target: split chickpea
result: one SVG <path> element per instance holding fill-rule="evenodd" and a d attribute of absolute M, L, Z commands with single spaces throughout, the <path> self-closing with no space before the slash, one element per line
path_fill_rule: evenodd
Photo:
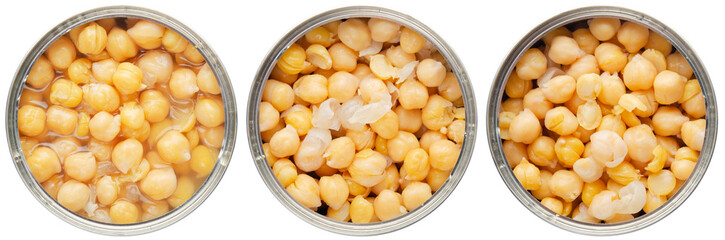
<path fill-rule="evenodd" d="M 406 27 L 392 21 L 372 18 L 352 18 L 333 22 L 311 30 L 301 39 L 290 45 L 276 62 L 264 87 L 259 107 L 259 126 L 267 162 L 278 180 L 291 196 L 303 205 L 336 220 L 366 223 L 390 220 L 421 206 L 443 186 L 455 167 L 467 135 L 463 94 L 457 76 L 451 70 L 446 60 L 425 37 Z M 516 90 L 510 94 L 523 98 L 524 91 Z"/>
<path fill-rule="evenodd" d="M 223 143 L 225 126 L 225 111 L 219 85 L 211 66 L 205 63 L 200 51 L 173 30 L 151 21 L 128 18 L 108 18 L 81 25 L 53 42 L 33 66 L 27 78 L 20 100 L 17 125 L 27 166 L 35 178 L 57 202 L 70 211 L 90 219 L 107 223 L 128 224 L 151 220 L 166 213 L 188 201 L 212 172 Z M 287 103 L 274 97 L 268 103 L 269 112 L 262 117 L 278 120 L 280 112 L 277 108 Z M 283 178 L 292 171 L 297 176 L 296 167 L 284 170 Z M 268 128 L 276 127 L 279 121 L 271 121 Z"/>
<path fill-rule="evenodd" d="M 541 39 L 544 45 L 523 52 L 506 82 L 498 116 L 498 124 L 504 155 L 519 183 L 546 207 L 557 214 L 590 223 L 613 223 L 627 221 L 654 210 L 666 203 L 694 171 L 707 134 L 705 97 L 690 65 L 678 49 L 673 49 L 667 39 L 637 23 L 613 18 L 594 18 L 580 24 L 575 24 L 553 30 Z M 423 148 L 440 149 L 443 142 L 430 143 L 438 135 L 425 133 L 420 141 Z M 436 158 L 430 154 L 431 176 L 433 171 L 446 170 L 434 165 Z"/>

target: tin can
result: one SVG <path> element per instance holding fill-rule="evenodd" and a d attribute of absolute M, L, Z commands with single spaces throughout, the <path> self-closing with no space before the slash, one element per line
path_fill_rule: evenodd
<path fill-rule="evenodd" d="M 324 230 L 347 235 L 374 235 L 386 233 L 401 229 L 421 219 L 437 208 L 453 191 L 461 179 L 469 163 L 475 142 L 477 120 L 475 99 L 470 81 L 462 64 L 451 48 L 444 42 L 442 38 L 422 23 L 407 15 L 386 8 L 363 6 L 356 6 L 336 9 L 322 13 L 303 22 L 288 33 L 277 43 L 264 60 L 259 68 L 250 92 L 247 116 L 248 137 L 250 141 L 250 150 L 257 169 L 267 186 L 276 198 L 287 208 L 296 215 L 311 224 Z M 412 211 L 394 219 L 377 223 L 359 224 L 337 221 L 322 215 L 307 208 L 294 199 L 277 180 L 271 168 L 267 162 L 263 149 L 259 128 L 259 105 L 265 84 L 275 64 L 288 47 L 311 30 L 332 21 L 359 17 L 370 17 L 384 19 L 398 23 L 413 30 L 428 40 L 444 57 L 458 79 L 464 101 L 465 111 L 465 138 L 458 161 L 446 183 L 424 204 Z"/>
<path fill-rule="evenodd" d="M 695 189 L 705 173 L 711 159 L 715 144 L 717 131 L 717 110 L 714 89 L 704 66 L 690 46 L 678 35 L 671 29 L 661 22 L 645 14 L 628 9 L 616 7 L 597 6 L 576 9 L 562 13 L 542 23 L 527 34 L 514 48 L 503 62 L 493 83 L 489 98 L 489 105 L 487 109 L 487 132 L 489 146 L 496 166 L 504 182 L 519 201 L 538 217 L 555 226 L 576 233 L 591 235 L 614 235 L 627 233 L 644 228 L 664 218 L 682 204 Z M 558 215 L 545 207 L 526 190 L 522 186 L 515 177 L 504 155 L 499 129 L 499 122 L 498 115 L 507 79 L 521 56 L 547 33 L 557 28 L 581 21 L 599 17 L 616 18 L 640 24 L 659 34 L 669 41 L 687 60 L 693 69 L 695 78 L 699 81 L 706 104 L 706 134 L 703 147 L 694 170 L 679 191 L 662 206 L 653 211 L 629 221 L 610 224 L 593 224 L 576 221 L 568 217 Z"/>
<path fill-rule="evenodd" d="M 41 38 L 38 42 L 29 52 L 19 67 L 13 80 L 8 97 L 6 109 L 6 126 L 7 138 L 12 159 L 19 174 L 26 186 L 40 203 L 59 218 L 81 229 L 96 233 L 108 235 L 134 235 L 151 232 L 168 226 L 180 220 L 198 207 L 213 191 L 221 179 L 229 163 L 235 142 L 237 121 L 236 116 L 236 106 L 234 94 L 229 78 L 222 64 L 212 49 L 195 33 L 191 29 L 180 22 L 162 13 L 144 8 L 129 6 L 110 6 L 90 10 L 76 15 L 59 24 Z M 23 154 L 20 144 L 18 126 L 18 113 L 19 101 L 27 76 L 36 61 L 54 41 L 74 28 L 89 22 L 101 19 L 121 17 L 144 19 L 160 24 L 174 31 L 183 37 L 199 51 L 209 65 L 219 84 L 225 112 L 225 123 L 224 138 L 217 161 L 212 172 L 192 197 L 187 200 L 184 204 L 157 218 L 142 222 L 131 224 L 110 224 L 95 221 L 76 214 L 66 209 L 50 196 L 36 180 L 31 172 Z"/>

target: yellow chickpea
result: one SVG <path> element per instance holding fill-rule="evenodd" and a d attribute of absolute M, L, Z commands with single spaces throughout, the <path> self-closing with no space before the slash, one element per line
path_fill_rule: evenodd
<path fill-rule="evenodd" d="M 360 51 L 369 47 L 372 43 L 372 39 L 371 35 L 370 30 L 367 25 L 363 20 L 359 19 L 349 19 L 339 24 L 338 31 L 338 36 L 341 42 L 348 46 L 356 51 Z"/>
<path fill-rule="evenodd" d="M 343 103 L 351 99 L 355 96 L 357 88 L 359 84 L 360 80 L 354 75 L 350 73 L 342 71 L 338 71 L 331 75 L 327 80 L 327 89 L 329 98 L 334 98 Z"/>
<path fill-rule="evenodd" d="M 371 222 L 374 215 L 375 215 L 373 203 L 369 202 L 362 196 L 357 195 L 351 202 L 350 207 L 350 218 L 353 223 L 367 223 Z"/>
<path fill-rule="evenodd" d="M 121 121 L 121 116 L 114 116 L 107 112 L 103 111 L 97 113 L 90 119 L 89 124 L 89 129 L 92 136 L 97 139 L 103 141 L 107 142 L 113 140 L 117 136 L 120 131 Z"/>
<path fill-rule="evenodd" d="M 617 40 L 626 48 L 628 52 L 632 53 L 636 53 L 643 47 L 647 44 L 649 37 L 650 32 L 647 27 L 633 22 L 624 22 L 620 27 L 617 32 Z"/>
<path fill-rule="evenodd" d="M 170 163 L 182 163 L 187 161 L 191 159 L 190 144 L 187 138 L 177 130 L 170 130 L 160 137 L 156 144 L 156 148 L 158 152 L 162 159 Z"/>
<path fill-rule="evenodd" d="M 524 97 L 522 102 L 523 104 L 523 108 L 529 109 L 533 113 L 537 119 L 544 119 L 546 114 L 549 110 L 553 108 L 553 103 L 551 102 L 544 96 L 543 92 L 539 87 L 528 92 Z M 522 108 L 521 111 L 525 111 Z M 517 111 L 513 113 L 518 113 Z"/>
<path fill-rule="evenodd" d="M 113 223 L 118 224 L 127 224 L 134 223 L 138 221 L 139 214 L 138 207 L 134 204 L 128 201 L 124 200 L 121 200 L 114 202 L 109 211 L 109 215 Z"/>
<path fill-rule="evenodd" d="M 431 188 L 428 184 L 420 182 L 412 182 L 403 190 L 401 195 L 403 204 L 408 211 L 411 211 L 419 206 L 423 204 L 432 196 L 432 192 Z"/>
<path fill-rule="evenodd" d="M 164 27 L 158 24 L 145 20 L 141 20 L 132 27 L 127 30 L 127 32 L 131 39 L 140 47 L 144 49 L 155 49 L 160 47 L 162 43 L 162 39 L 165 29 Z"/>
<path fill-rule="evenodd" d="M 111 176 L 106 175 L 100 178 L 96 183 L 95 188 L 97 200 L 102 204 L 107 206 L 112 204 L 117 198 L 118 194 L 120 190 L 118 184 L 113 180 Z"/>
<path fill-rule="evenodd" d="M 126 173 L 140 164 L 143 159 L 143 147 L 141 143 L 137 140 L 133 138 L 129 138 L 116 144 L 111 154 L 111 158 L 114 165 L 117 169 L 123 173 Z"/>
<path fill-rule="evenodd" d="M 581 28 L 572 32 L 572 36 L 576 41 L 578 45 L 581 50 L 588 54 L 593 54 L 595 49 L 600 43 L 598 39 L 593 35 L 589 29 L 585 28 Z"/>
<path fill-rule="evenodd" d="M 321 200 L 325 202 L 330 208 L 336 210 L 341 208 L 347 200 L 349 193 L 349 189 L 345 181 L 342 176 L 338 174 L 335 174 L 331 176 L 324 176 L 320 178 L 319 182 L 320 194 Z"/>
<path fill-rule="evenodd" d="M 270 144 L 272 154 L 277 157 L 282 158 L 293 155 L 295 153 L 296 153 L 300 145 L 300 140 L 296 129 L 292 126 L 288 126 L 278 131 L 274 134 L 269 142 Z"/>
<path fill-rule="evenodd" d="M 540 170 L 534 165 L 530 163 L 525 159 L 522 159 L 518 165 L 513 169 L 514 174 L 517 179 L 522 185 L 526 190 L 532 190 L 532 191 L 540 189 L 541 185 L 541 179 Z"/>
<path fill-rule="evenodd" d="M 358 57 L 358 53 L 354 50 L 342 43 L 334 43 L 328 50 L 329 54 L 332 59 L 332 68 L 337 71 L 341 71 L 350 72 L 356 69 Z"/>
<path fill-rule="evenodd" d="M 449 140 L 440 140 L 432 144 L 429 151 L 430 159 L 430 163 L 431 167 L 441 170 L 446 171 L 453 169 L 458 159 L 460 151 L 459 147 L 456 144 Z"/>
<path fill-rule="evenodd" d="M 169 167 L 163 167 L 150 170 L 146 177 L 142 179 L 139 186 L 141 191 L 152 199 L 155 200 L 161 200 L 167 198 L 173 194 L 177 186 L 177 178 L 175 174 L 174 169 Z"/>
<path fill-rule="evenodd" d="M 120 93 L 126 95 L 131 94 L 144 88 L 146 86 L 142 85 L 143 73 L 140 68 L 128 62 L 124 62 L 119 64 L 117 68 L 112 77 L 114 86 L 117 88 Z"/>
<path fill-rule="evenodd" d="M 297 173 L 297 169 L 293 162 L 288 159 L 280 159 L 275 162 L 273 166 L 272 165 L 273 172 L 280 183 L 285 188 L 291 184 L 295 181 L 298 175 Z"/>
<path fill-rule="evenodd" d="M 224 123 L 225 119 L 224 107 L 220 103 L 209 98 L 202 98 L 197 101 L 197 104 L 195 110 L 197 119 L 201 125 L 212 128 L 220 125 Z"/>
<path fill-rule="evenodd" d="M 667 64 L 667 70 L 673 71 L 688 79 L 692 78 L 693 71 L 687 60 L 680 52 L 676 52 L 667 56 L 666 60 Z"/>
<path fill-rule="evenodd" d="M 53 68 L 52 64 L 45 56 L 41 56 L 34 64 L 29 73 L 26 79 L 26 83 L 27 83 L 33 88 L 39 89 L 43 88 L 55 78 L 55 72 Z"/>
<path fill-rule="evenodd" d="M 50 148 L 43 146 L 39 146 L 34 149 L 28 156 L 26 159 L 28 165 L 32 173 L 35 177 L 37 181 L 41 183 L 47 180 L 57 173 L 61 172 L 61 164 L 57 154 Z"/>
<path fill-rule="evenodd" d="M 638 54 L 628 63 L 622 71 L 623 79 L 626 86 L 631 90 L 642 90 L 651 88 L 653 84 L 657 71 L 654 65 L 650 61 Z"/>
<path fill-rule="evenodd" d="M 393 38 L 397 37 L 398 33 L 400 29 L 401 25 L 394 22 L 382 19 L 372 18 L 368 20 L 368 26 L 370 30 L 371 34 L 371 39 L 377 42 L 386 42 L 393 39 Z"/>
<path fill-rule="evenodd" d="M 542 132 L 541 127 L 538 120 L 534 114 L 527 108 L 523 112 L 519 113 L 516 117 L 514 117 L 510 124 L 509 131 L 509 135 L 513 141 L 528 144 L 532 143 Z"/>
<path fill-rule="evenodd" d="M 300 72 L 304 67 L 306 56 L 304 48 L 303 48 L 297 44 L 292 44 L 283 54 L 277 64 L 282 71 L 288 74 L 296 74 Z"/>
<path fill-rule="evenodd" d="M 552 176 L 549 182 L 549 186 L 553 194 L 559 197 L 568 202 L 571 202 L 578 198 L 582 191 L 583 187 L 583 182 L 575 172 L 567 170 L 557 170 Z"/>
<path fill-rule="evenodd" d="M 665 55 L 658 51 L 659 50 L 652 49 L 648 49 L 641 53 L 641 56 L 645 58 L 651 62 L 655 67 L 658 73 L 663 71 L 666 70 L 667 65 Z"/>
<path fill-rule="evenodd" d="M 533 48 L 528 50 L 523 54 L 519 60 L 516 65 L 516 72 L 519 77 L 523 80 L 529 80 L 536 79 L 543 75 L 547 68 L 547 61 L 546 57 L 542 51 L 536 48 Z"/>
<path fill-rule="evenodd" d="M 299 174 L 294 182 L 285 188 L 289 194 L 303 205 L 309 208 L 315 208 L 321 206 L 320 187 L 316 180 L 306 174 Z"/>
<path fill-rule="evenodd" d="M 602 41 L 606 41 L 610 39 L 616 35 L 621 25 L 620 20 L 615 18 L 594 18 L 587 23 L 591 32 L 598 40 Z"/>
<path fill-rule="evenodd" d="M 263 93 L 262 100 L 270 103 L 279 111 L 283 111 L 291 107 L 294 103 L 295 92 L 290 85 L 274 80 L 268 80 L 265 86 Z"/>
<path fill-rule="evenodd" d="M 565 107 L 557 107 L 548 111 L 547 111 L 544 123 L 545 127 L 550 130 L 555 132 L 560 135 L 567 135 L 571 134 L 575 132 L 578 126 L 577 118 L 574 114 Z"/>
<path fill-rule="evenodd" d="M 655 98 L 659 104 L 671 104 L 676 102 L 681 99 L 684 93 L 687 79 L 672 71 L 665 70 L 656 75 L 653 86 Z"/>
<path fill-rule="evenodd" d="M 400 93 L 398 100 L 403 108 L 411 110 L 416 109 L 424 108 L 429 101 L 428 91 L 424 85 L 418 81 L 410 79 L 403 82 L 399 89 Z M 443 100 L 448 101 L 443 98 Z"/>
<path fill-rule="evenodd" d="M 280 119 L 280 115 L 278 111 L 274 107 L 273 105 L 268 102 L 261 102 L 259 106 L 260 111 L 259 112 L 259 124 L 260 132 L 264 132 L 273 128 L 277 125 Z"/>
<path fill-rule="evenodd" d="M 156 83 L 164 84 L 168 82 L 170 78 L 171 74 L 174 69 L 174 62 L 170 54 L 164 51 L 158 50 L 152 50 L 145 53 L 135 64 L 145 73 L 143 83 L 148 86 L 152 86 Z"/>
<path fill-rule="evenodd" d="M 294 83 L 293 87 L 295 95 L 300 97 L 303 100 L 312 104 L 318 104 L 327 99 L 328 95 L 327 87 L 328 83 L 327 79 L 324 76 L 317 74 L 303 76 Z"/>
<path fill-rule="evenodd" d="M 194 97 L 195 93 L 199 91 L 199 87 L 197 85 L 197 78 L 195 73 L 191 69 L 187 68 L 178 68 L 172 72 L 171 77 L 169 81 L 169 87 L 171 95 L 176 99 L 182 99 Z"/>
<path fill-rule="evenodd" d="M 156 123 L 161 121 L 165 119 L 169 112 L 170 106 L 169 100 L 159 91 L 155 90 L 146 90 L 141 93 L 139 98 L 140 104 L 143 109 L 145 117 L 148 121 L 152 123 Z"/>
<path fill-rule="evenodd" d="M 574 78 L 575 79 L 579 79 L 583 75 L 592 73 L 596 74 L 600 74 L 600 70 L 598 66 L 597 60 L 595 56 L 591 54 L 588 54 L 578 59 L 570 65 L 566 70 L 566 74 Z"/>
<path fill-rule="evenodd" d="M 386 113 L 383 117 L 374 122 L 370 124 L 371 129 L 375 132 L 380 136 L 386 139 L 391 139 L 398 135 L 399 127 L 399 121 L 398 116 L 395 112 L 391 110 Z"/>
<path fill-rule="evenodd" d="M 571 64 L 575 61 L 580 57 L 585 55 L 584 51 L 580 49 L 576 40 L 570 37 L 566 36 L 555 36 L 551 41 L 549 46 L 548 57 L 554 62 L 560 64 L 567 65 Z"/>
<path fill-rule="evenodd" d="M 191 153 L 191 157 L 190 164 L 192 170 L 198 174 L 198 176 L 208 176 L 212 171 L 214 167 L 217 158 L 215 153 L 207 147 L 203 145 L 199 145 L 194 148 Z"/>
<path fill-rule="evenodd" d="M 178 178 L 176 188 L 174 192 L 167 200 L 172 208 L 175 208 L 180 206 L 190 198 L 195 193 L 196 187 L 193 179 L 187 176 L 182 177 Z"/>
<path fill-rule="evenodd" d="M 49 60 L 55 69 L 62 70 L 67 69 L 70 65 L 76 58 L 76 50 L 72 42 L 69 38 L 65 37 L 60 37 L 53 42 L 47 49 L 45 52 Z"/>
<path fill-rule="evenodd" d="M 428 58 L 423 60 L 418 64 L 416 72 L 418 79 L 421 83 L 427 87 L 437 87 L 441 85 L 446 76 L 446 70 L 442 63 L 430 58 Z"/>
<path fill-rule="evenodd" d="M 91 152 L 78 152 L 70 155 L 64 159 L 63 168 L 66 174 L 71 177 L 79 181 L 84 182 L 94 177 L 96 173 L 96 161 L 94 157 Z"/>
<path fill-rule="evenodd" d="M 600 44 L 595 50 L 594 55 L 595 56 L 600 68 L 604 71 L 610 73 L 619 72 L 624 69 L 627 62 L 627 56 L 623 53 L 621 48 L 614 44 L 608 42 Z"/>
<path fill-rule="evenodd" d="M 78 106 L 81 102 L 83 94 L 82 89 L 78 85 L 71 81 L 64 79 L 58 79 L 52 84 L 49 99 L 50 103 L 60 105 L 71 108 Z"/>
<path fill-rule="evenodd" d="M 512 98 L 521 98 L 525 96 L 527 92 L 531 90 L 533 86 L 532 81 L 528 80 L 524 80 L 518 77 L 518 75 L 514 72 L 512 72 L 509 77 L 506 83 L 505 90 L 506 95 Z M 460 87 L 459 90 L 460 92 Z"/>
<path fill-rule="evenodd" d="M 392 219 L 401 215 L 407 213 L 407 212 L 402 202 L 402 198 L 400 194 L 396 192 L 386 189 L 381 192 L 375 199 L 373 205 L 375 210 L 375 214 L 380 220 L 384 221 Z"/>
<path fill-rule="evenodd" d="M 107 34 L 106 30 L 95 22 L 92 22 L 82 29 L 77 38 L 76 44 L 78 51 L 85 54 L 96 55 L 100 54 L 104 50 L 106 46 L 107 40 Z"/>
<path fill-rule="evenodd" d="M 86 184 L 73 180 L 69 180 L 61 185 L 57 197 L 57 202 L 67 209 L 74 212 L 80 211 L 86 204 L 90 198 L 90 188 Z"/>
<path fill-rule="evenodd" d="M 198 87 L 201 92 L 212 94 L 220 94 L 221 91 L 216 78 L 208 63 L 205 63 L 199 70 L 196 78 Z"/>
<path fill-rule="evenodd" d="M 574 94 L 576 90 L 577 83 L 575 79 L 570 76 L 566 75 L 562 75 L 553 78 L 543 83 L 541 87 L 542 92 L 546 99 L 553 103 L 557 104 L 567 102 Z"/>
<path fill-rule="evenodd" d="M 137 46 L 136 45 L 129 35 L 126 30 L 118 27 L 113 27 L 108 34 L 108 40 L 107 44 L 106 49 L 109 55 L 116 61 L 121 62 L 131 58 L 135 57 L 138 52 Z"/>
<path fill-rule="evenodd" d="M 42 108 L 30 105 L 26 105 L 18 108 L 18 126 L 19 132 L 23 135 L 32 137 L 37 136 L 44 132 L 46 123 L 46 111 Z"/>
<path fill-rule="evenodd" d="M 83 101 L 96 111 L 115 112 L 118 108 L 121 101 L 118 93 L 115 88 L 107 84 L 101 83 L 92 83 L 84 85 L 82 88 L 83 92 Z"/>
<path fill-rule="evenodd" d="M 670 136 L 680 134 L 681 127 L 685 122 L 689 121 L 689 118 L 681 113 L 681 111 L 675 107 L 669 106 L 665 106 L 659 108 L 656 113 L 652 117 L 652 124 L 654 131 L 657 135 L 664 136 Z"/>
<path fill-rule="evenodd" d="M 385 177 L 385 170 L 387 166 L 387 161 L 383 155 L 371 149 L 366 149 L 357 153 L 354 160 L 348 167 L 348 171 L 355 182 L 366 187 L 371 187 L 381 182 Z"/>
<path fill-rule="evenodd" d="M 311 44 L 319 44 L 324 46 L 325 47 L 329 47 L 335 40 L 330 31 L 323 27 L 318 27 L 314 29 L 305 34 L 305 40 Z"/>
<path fill-rule="evenodd" d="M 388 156 L 395 162 L 402 162 L 410 150 L 420 147 L 420 143 L 415 135 L 411 133 L 403 131 L 401 131 L 393 138 L 388 140 L 387 142 Z"/>
<path fill-rule="evenodd" d="M 168 51 L 172 53 L 180 53 L 184 51 L 187 47 L 188 43 L 184 38 L 174 31 L 170 29 L 166 29 L 163 34 L 162 39 L 161 37 L 161 42 L 164 48 Z"/>
<path fill-rule="evenodd" d="M 681 127 L 681 137 L 684 143 L 690 148 L 697 151 L 701 151 L 703 146 L 706 132 L 705 128 L 707 124 L 705 119 L 698 119 L 683 123 Z"/>
<path fill-rule="evenodd" d="M 183 54 L 184 59 L 185 59 L 193 63 L 197 63 L 197 64 L 201 63 L 205 61 L 204 56 L 197 50 L 198 46 L 190 44 L 188 44 L 186 48 L 182 54 Z"/>
<path fill-rule="evenodd" d="M 428 174 L 430 170 L 430 165 L 428 153 L 424 149 L 420 148 L 415 149 L 411 150 L 407 153 L 401 168 L 402 171 L 404 169 L 406 173 L 405 180 L 414 181 L 423 181 Z"/>
<path fill-rule="evenodd" d="M 404 26 L 401 31 L 400 38 L 400 48 L 407 53 L 414 54 L 421 50 L 428 41 L 423 37 L 414 31 Z"/>
<path fill-rule="evenodd" d="M 428 102 L 422 110 L 422 120 L 423 124 L 429 129 L 434 130 L 438 130 L 450 124 L 453 120 L 453 104 L 447 100 L 443 98 L 438 95 L 434 95 L 429 98 Z"/>

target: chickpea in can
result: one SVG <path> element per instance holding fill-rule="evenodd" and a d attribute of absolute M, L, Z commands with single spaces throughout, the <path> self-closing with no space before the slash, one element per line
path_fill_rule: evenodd
<path fill-rule="evenodd" d="M 423 37 L 414 31 L 393 21 L 375 18 L 353 18 L 329 22 L 310 31 L 290 46 L 277 61 L 266 83 L 260 104 L 259 126 L 264 142 L 267 161 L 283 187 L 305 207 L 336 220 L 355 223 L 369 223 L 389 220 L 405 214 L 424 204 L 445 182 L 456 165 L 466 133 L 465 114 L 461 90 L 456 76 L 436 48 Z"/>
<path fill-rule="evenodd" d="M 522 56 L 507 81 L 499 115 L 499 130 L 505 155 L 516 178 L 544 206 L 559 215 L 581 221 L 604 224 L 630 220 L 648 213 L 661 206 L 676 193 L 692 172 L 702 148 L 706 131 L 705 102 L 699 85 L 687 60 L 663 37 L 639 23 L 612 18 L 596 18 L 565 26 L 550 32 Z"/>
<path fill-rule="evenodd" d="M 224 107 L 216 78 L 195 47 L 174 31 L 154 22 L 140 19 L 120 17 L 97 20 L 78 26 L 52 43 L 36 62 L 26 79 L 18 109 L 18 127 L 28 167 L 36 179 L 50 196 L 68 210 L 87 218 L 105 223 L 128 224 L 152 220 L 182 205 L 199 189 L 214 168 L 224 134 Z"/>

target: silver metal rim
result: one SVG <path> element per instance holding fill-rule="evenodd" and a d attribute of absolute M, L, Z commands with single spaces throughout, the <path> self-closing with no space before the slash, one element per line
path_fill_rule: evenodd
<path fill-rule="evenodd" d="M 248 137 L 250 141 L 250 150 L 257 169 L 269 189 L 278 200 L 293 213 L 310 224 L 328 231 L 348 235 L 376 235 L 390 232 L 401 229 L 421 219 L 437 208 L 453 191 L 461 179 L 469 163 L 475 142 L 477 121 L 475 99 L 472 86 L 463 65 L 450 47 L 435 33 L 422 23 L 407 15 L 386 8 L 363 6 L 356 6 L 336 9 L 322 13 L 307 20 L 296 27 L 282 38 L 269 53 L 259 68 L 250 92 L 247 116 Z M 415 31 L 432 43 L 446 59 L 459 81 L 463 96 L 466 115 L 466 133 L 459 159 L 446 183 L 422 206 L 400 217 L 379 223 L 357 224 L 333 220 L 317 213 L 305 207 L 291 197 L 277 180 L 265 158 L 258 125 L 259 113 L 259 104 L 264 86 L 275 63 L 289 46 L 309 31 L 331 21 L 357 17 L 372 17 L 385 19 L 399 23 Z"/>
<path fill-rule="evenodd" d="M 709 164 L 715 145 L 717 130 L 717 110 L 714 90 L 704 66 L 690 46 L 669 27 L 649 16 L 639 12 L 624 8 L 604 6 L 595 6 L 576 9 L 562 13 L 546 21 L 535 28 L 524 37 L 513 49 L 502 64 L 493 83 L 490 95 L 486 121 L 488 141 L 494 162 L 504 182 L 519 201 L 538 217 L 551 224 L 562 229 L 576 233 L 590 235 L 614 235 L 627 233 L 644 228 L 662 219 L 672 212 L 684 202 L 695 189 L 705 173 Z M 527 191 L 523 188 L 514 175 L 508 164 L 502 149 L 502 144 L 498 127 L 498 113 L 506 82 L 517 61 L 524 52 L 531 47 L 543 36 L 550 31 L 574 22 L 589 19 L 596 17 L 610 17 L 622 19 L 638 23 L 643 25 L 663 36 L 687 59 L 700 83 L 706 102 L 706 114 L 707 128 L 703 149 L 700 153 L 699 159 L 694 170 L 689 178 L 678 192 L 662 206 L 654 211 L 626 222 L 611 224 L 593 224 L 580 222 L 556 214 L 545 207 Z"/>
<path fill-rule="evenodd" d="M 198 207 L 211 193 L 220 181 L 228 166 L 235 143 L 237 126 L 236 105 L 234 94 L 229 78 L 222 64 L 215 53 L 199 36 L 186 26 L 178 21 L 164 14 L 148 9 L 131 6 L 110 6 L 90 10 L 71 17 L 58 25 L 41 38 L 38 42 L 29 52 L 19 67 L 13 80 L 8 96 L 8 101 L 6 107 L 6 129 L 8 143 L 12 158 L 18 172 L 26 186 L 39 202 L 59 218 L 81 229 L 96 233 L 108 235 L 134 235 L 151 232 L 168 226 L 180 220 Z M 144 19 L 155 22 L 175 31 L 187 39 L 189 43 L 195 45 L 211 68 L 216 77 L 220 87 L 225 111 L 225 127 L 224 138 L 217 162 L 212 172 L 207 179 L 192 197 L 183 204 L 164 215 L 155 219 L 135 224 L 111 224 L 94 221 L 76 214 L 64 208 L 45 192 L 42 186 L 36 181 L 29 168 L 23 155 L 19 142 L 19 135 L 17 125 L 17 113 L 19 100 L 26 78 L 34 63 L 55 40 L 74 28 L 88 22 L 111 17 L 127 17 Z"/>

